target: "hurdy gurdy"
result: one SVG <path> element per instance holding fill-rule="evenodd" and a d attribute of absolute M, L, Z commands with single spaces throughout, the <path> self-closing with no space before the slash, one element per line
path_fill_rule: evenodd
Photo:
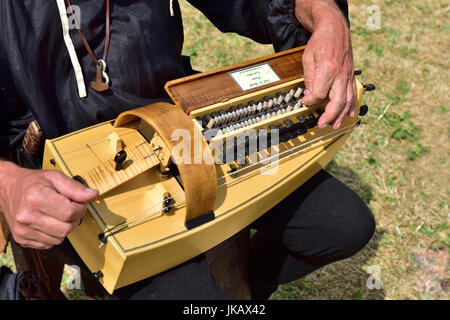
<path fill-rule="evenodd" d="M 164 87 L 176 105 L 161 102 L 124 112 L 114 120 L 92 126 L 46 142 L 43 164 L 43 169 L 58 170 L 99 191 L 99 198 L 88 205 L 88 211 L 81 224 L 68 235 L 69 240 L 84 262 L 108 292 L 157 274 L 186 261 L 212 248 L 242 230 L 286 197 L 327 164 L 359 123 L 359 116 L 345 118 L 340 129 L 318 129 L 317 122 L 326 104 L 310 107 L 303 106 L 300 101 L 304 91 L 302 60 L 303 47 L 286 51 L 251 61 L 168 82 Z M 363 85 L 356 79 L 357 91 L 356 116 L 367 113 L 367 106 L 361 106 L 363 91 L 373 89 L 373 85 Z"/>

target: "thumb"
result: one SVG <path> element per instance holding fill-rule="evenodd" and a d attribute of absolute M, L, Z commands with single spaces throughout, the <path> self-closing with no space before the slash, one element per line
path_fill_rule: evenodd
<path fill-rule="evenodd" d="M 99 195 L 98 191 L 85 186 L 79 182 L 75 180 L 68 177 L 62 173 L 54 171 L 51 178 L 53 185 L 58 192 L 63 195 L 75 202 L 82 203 L 87 203 L 92 201 Z"/>

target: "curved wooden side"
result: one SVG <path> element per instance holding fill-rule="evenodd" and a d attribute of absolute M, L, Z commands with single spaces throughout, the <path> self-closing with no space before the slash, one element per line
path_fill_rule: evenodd
<path fill-rule="evenodd" d="M 186 202 L 186 221 L 190 220 L 209 212 L 212 210 L 215 202 L 217 189 L 217 178 L 215 165 L 209 147 L 204 139 L 202 134 L 194 125 L 193 121 L 183 112 L 171 104 L 161 102 L 160 102 L 121 113 L 116 120 L 114 126 L 119 127 L 142 119 L 152 127 L 162 139 L 171 152 L 176 148 L 183 150 L 191 150 L 189 155 L 183 155 L 184 161 L 177 163 L 183 184 Z M 185 129 L 182 140 L 172 140 L 172 135 L 175 130 Z M 201 140 L 201 152 L 198 144 Z M 210 160 L 205 162 L 203 159 Z M 194 140 L 197 140 L 197 146 Z"/>

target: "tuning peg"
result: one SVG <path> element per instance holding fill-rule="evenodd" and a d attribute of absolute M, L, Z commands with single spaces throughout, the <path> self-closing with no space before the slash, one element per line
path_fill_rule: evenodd
<path fill-rule="evenodd" d="M 360 70 L 355 70 L 354 73 L 355 76 L 358 76 L 362 74 L 362 71 Z"/>
<path fill-rule="evenodd" d="M 366 105 L 361 105 L 360 108 L 359 112 L 359 116 L 363 116 L 367 114 L 368 110 L 368 106 Z"/>
<path fill-rule="evenodd" d="M 115 169 L 116 171 L 120 171 L 122 169 L 122 165 L 125 160 L 126 160 L 127 156 L 127 154 L 125 150 L 122 150 L 118 152 L 114 158 L 115 163 L 116 161 L 116 165 Z"/>
<path fill-rule="evenodd" d="M 86 182 L 81 176 L 77 175 L 75 176 L 72 177 L 72 178 L 82 184 L 83 186 L 88 187 L 87 183 Z"/>
<path fill-rule="evenodd" d="M 363 86 L 366 92 L 367 91 L 371 91 L 376 90 L 376 86 L 373 84 L 364 84 Z"/>

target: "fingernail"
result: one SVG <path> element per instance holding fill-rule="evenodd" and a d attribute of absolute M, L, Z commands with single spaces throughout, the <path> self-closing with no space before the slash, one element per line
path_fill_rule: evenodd
<path fill-rule="evenodd" d="M 86 188 L 85 191 L 85 192 L 93 194 L 98 193 L 98 191 L 94 189 L 90 188 Z"/>
<path fill-rule="evenodd" d="M 304 96 L 306 96 L 310 94 L 311 90 L 310 89 L 306 89 L 304 92 Z"/>
<path fill-rule="evenodd" d="M 353 109 L 350 113 L 350 117 L 354 117 L 355 115 L 355 113 Z"/>

